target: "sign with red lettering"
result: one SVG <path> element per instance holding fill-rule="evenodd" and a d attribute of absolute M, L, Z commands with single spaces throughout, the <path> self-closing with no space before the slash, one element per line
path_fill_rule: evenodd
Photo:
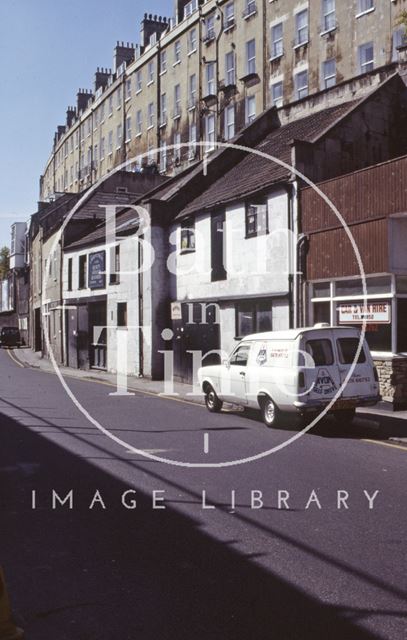
<path fill-rule="evenodd" d="M 369 324 L 391 324 L 391 303 L 386 301 L 387 302 L 371 302 L 365 303 L 361 302 L 351 303 L 341 303 L 338 308 L 339 314 L 339 324 L 362 324 L 364 320 Z"/>

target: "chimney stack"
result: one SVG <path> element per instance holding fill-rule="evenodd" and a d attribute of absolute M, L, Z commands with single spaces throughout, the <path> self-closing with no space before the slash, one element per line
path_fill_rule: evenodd
<path fill-rule="evenodd" d="M 162 33 L 166 31 L 169 25 L 169 20 L 165 17 L 149 14 L 145 13 L 141 25 L 140 37 L 141 41 L 141 46 L 145 47 L 150 43 L 150 38 L 153 34 L 157 34 L 157 39 L 158 41 Z"/>
<path fill-rule="evenodd" d="M 87 108 L 89 99 L 93 97 L 92 91 L 84 89 L 79 89 L 78 93 L 77 94 L 77 111 L 78 115 L 79 115 L 81 111 L 85 110 Z"/>
<path fill-rule="evenodd" d="M 76 111 L 75 107 L 71 106 L 68 106 L 66 113 L 66 126 L 68 130 L 71 127 L 74 120 L 76 116 Z"/>
<path fill-rule="evenodd" d="M 119 42 L 118 40 L 116 46 L 114 50 L 114 55 L 113 64 L 114 72 L 117 72 L 117 70 L 124 62 L 129 63 L 134 60 L 135 56 L 135 48 L 133 43 L 126 42 Z"/>
<path fill-rule="evenodd" d="M 108 84 L 108 80 L 112 72 L 111 69 L 104 68 L 100 68 L 98 67 L 95 73 L 94 86 L 95 93 L 101 86 L 104 90 Z"/>

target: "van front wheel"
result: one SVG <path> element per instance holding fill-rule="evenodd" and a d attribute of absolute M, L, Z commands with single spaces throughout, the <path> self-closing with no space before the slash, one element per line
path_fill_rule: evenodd
<path fill-rule="evenodd" d="M 205 392 L 205 404 L 208 410 L 213 413 L 217 413 L 221 411 L 223 404 L 212 387 L 209 385 Z"/>
<path fill-rule="evenodd" d="M 261 401 L 261 407 L 262 417 L 265 424 L 268 428 L 272 428 L 276 426 L 279 418 L 279 412 L 278 408 L 271 398 L 266 395 Z"/>

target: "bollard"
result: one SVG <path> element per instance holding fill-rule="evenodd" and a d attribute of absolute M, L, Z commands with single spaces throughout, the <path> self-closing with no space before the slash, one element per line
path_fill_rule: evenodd
<path fill-rule="evenodd" d="M 19 628 L 13 623 L 9 599 L 6 588 L 6 585 L 3 571 L 0 565 L 0 640 L 20 640 L 23 638 L 24 634 L 23 630 Z"/>

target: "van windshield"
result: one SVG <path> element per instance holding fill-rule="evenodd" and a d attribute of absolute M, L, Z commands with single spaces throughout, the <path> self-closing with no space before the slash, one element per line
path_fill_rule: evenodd
<path fill-rule="evenodd" d="M 306 352 L 311 355 L 314 362 L 315 366 L 327 366 L 332 365 L 334 360 L 333 355 L 332 345 L 330 339 L 317 339 L 315 340 L 308 340 L 306 343 Z"/>
<path fill-rule="evenodd" d="M 352 364 L 355 359 L 358 347 L 359 347 L 359 339 L 350 337 L 351 338 L 341 338 L 337 340 L 339 359 L 341 364 Z M 366 356 L 362 346 L 362 349 L 358 359 L 358 364 L 366 362 Z"/>

